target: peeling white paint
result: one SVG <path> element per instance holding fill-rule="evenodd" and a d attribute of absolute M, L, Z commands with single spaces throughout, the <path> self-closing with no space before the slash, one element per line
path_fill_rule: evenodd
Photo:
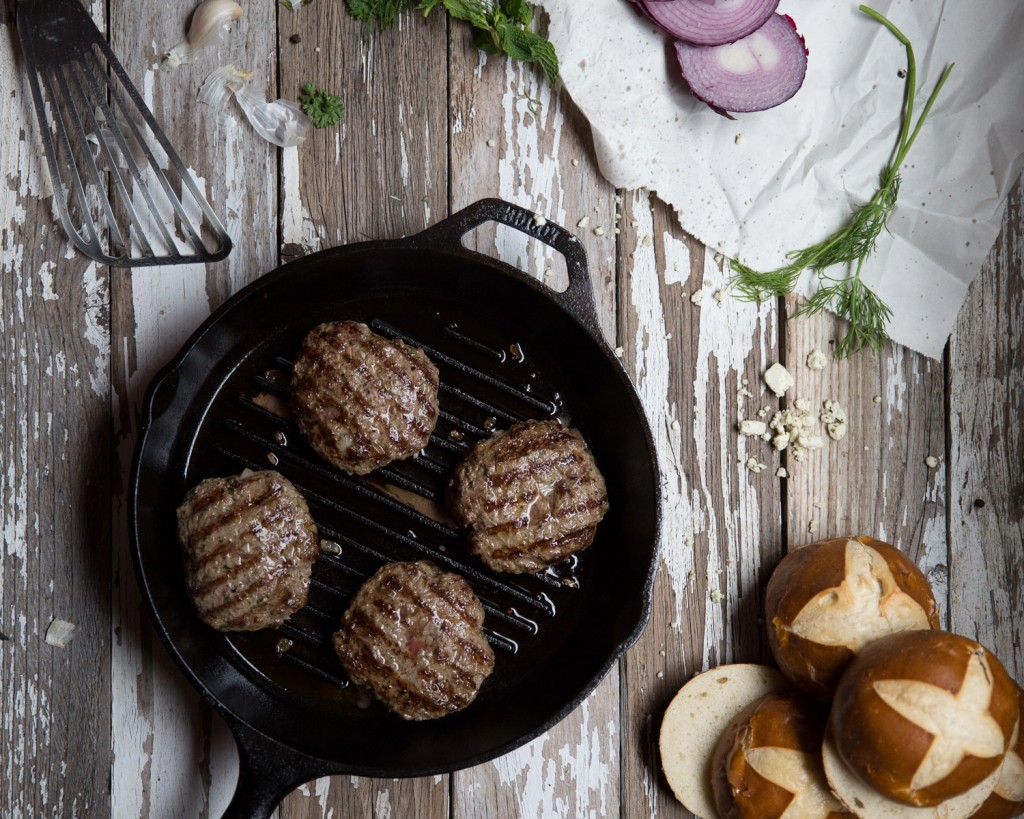
<path fill-rule="evenodd" d="M 114 518 L 119 529 L 114 538 L 123 546 L 114 556 L 114 573 L 121 581 L 114 585 L 111 649 L 113 752 L 111 807 L 112 816 L 198 816 L 205 796 L 195 783 L 201 782 L 201 726 L 197 719 L 196 695 L 162 650 L 154 649 L 126 547 L 124 497 L 116 496 Z M 132 294 L 137 370 L 117 373 L 121 391 L 113 394 L 113 418 L 122 418 L 122 400 L 127 400 L 130 419 L 157 369 L 164 366 L 209 312 L 204 265 L 178 265 L 170 269 L 151 268 L 135 278 Z M 128 475 L 134 446 L 134 418 L 128 428 L 115 430 L 118 456 L 123 477 Z M 188 788 L 175 783 L 189 783 Z"/>
<path fill-rule="evenodd" d="M 99 274 L 96 262 L 89 262 L 83 273 L 83 282 L 85 314 L 84 340 L 95 349 L 95 356 L 88 375 L 91 389 L 97 396 L 106 396 L 109 392 L 109 379 L 108 374 L 110 350 L 109 317 L 109 292 L 107 276 Z"/>
<path fill-rule="evenodd" d="M 390 802 L 390 792 L 386 789 L 381 789 L 376 795 L 374 803 L 374 819 L 391 819 L 392 813 Z"/>
<path fill-rule="evenodd" d="M 53 290 L 53 275 L 56 268 L 55 262 L 51 261 L 44 261 L 41 265 L 38 274 L 42 288 L 41 296 L 44 301 L 54 301 L 59 299 L 59 295 Z"/>
<path fill-rule="evenodd" d="M 690 309 L 689 303 L 663 306 L 654 244 L 645 244 L 640 237 L 653 234 L 653 217 L 645 191 L 634 191 L 632 195 L 631 209 L 638 224 L 636 230 L 637 241 L 630 254 L 633 268 L 630 278 L 630 303 L 636 314 L 638 324 L 633 346 L 634 350 L 633 370 L 636 374 L 636 386 L 652 428 L 662 481 L 661 491 L 663 508 L 661 562 L 671 576 L 676 594 L 676 606 L 672 627 L 678 631 L 682 624 L 686 578 L 695 565 L 691 537 L 707 525 L 696 491 L 692 491 L 680 457 L 685 413 L 677 429 L 672 422 L 680 419 L 681 410 L 668 394 L 671 367 L 665 310 Z M 682 259 L 678 243 L 666 243 L 666 265 L 671 268 Z"/>
<path fill-rule="evenodd" d="M 323 777 L 316 780 L 314 785 L 315 795 L 319 805 L 321 816 L 325 819 L 331 819 L 333 812 L 333 808 L 327 809 L 327 800 L 330 793 L 331 777 Z"/>
<path fill-rule="evenodd" d="M 498 164 L 499 195 L 506 200 L 518 203 L 549 220 L 564 224 L 566 216 L 559 158 L 564 120 L 564 114 L 547 84 L 534 69 L 508 59 L 505 63 L 505 86 L 502 97 L 502 111 L 503 145 L 511 152 Z M 498 258 L 545 282 L 554 252 L 550 247 L 516 230 L 499 230 L 496 235 L 496 249 Z M 538 116 L 528 112 L 525 94 L 539 99 L 542 107 Z M 541 140 L 544 134 L 551 134 L 551 146 L 542 153 Z"/>
<path fill-rule="evenodd" d="M 689 247 L 685 242 L 665 232 L 661 237 L 665 247 L 665 266 L 664 280 L 666 285 L 685 283 L 690 275 L 691 265 Z"/>
<path fill-rule="evenodd" d="M 323 237 L 321 228 L 313 222 L 301 199 L 300 189 L 301 177 L 298 148 L 283 148 L 280 153 L 283 182 L 282 227 L 283 240 L 284 244 L 298 244 L 308 253 L 319 249 Z"/>
<path fill-rule="evenodd" d="M 737 601 L 742 590 L 751 589 L 757 582 L 757 570 L 760 565 L 761 512 L 759 498 L 763 481 L 740 467 L 730 443 L 735 439 L 731 425 L 719 421 L 735 414 L 736 388 L 728 383 L 729 376 L 741 372 L 750 356 L 758 353 L 762 361 L 767 359 L 769 340 L 775 337 L 774 308 L 771 302 L 755 304 L 727 298 L 718 309 L 701 309 L 695 383 L 693 433 L 697 456 L 696 473 L 707 514 L 708 572 L 726 572 L 726 601 Z M 704 637 L 704 667 L 733 661 L 732 640 L 722 638 L 733 631 L 725 622 L 736 614 L 737 605 L 708 607 Z M 726 276 L 714 261 L 712 254 L 706 253 L 702 282 L 691 282 L 693 289 L 707 280 L 712 291 L 726 286 Z M 715 413 L 720 437 L 714 442 L 707 433 L 714 427 L 704 412 Z M 731 477 L 739 469 L 738 494 L 734 496 Z M 707 478 L 716 472 L 724 477 L 720 484 L 712 485 Z M 781 527 L 780 510 L 773 509 L 768 512 Z M 725 657 L 715 653 L 722 641 L 725 646 Z M 712 404 L 712 386 L 717 393 L 718 406 Z M 720 520 L 713 511 L 717 508 L 723 510 L 724 518 Z"/>

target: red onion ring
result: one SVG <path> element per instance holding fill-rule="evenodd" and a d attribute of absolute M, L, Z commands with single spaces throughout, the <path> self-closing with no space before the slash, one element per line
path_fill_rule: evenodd
<path fill-rule="evenodd" d="M 714 47 L 700 47 L 681 42 L 676 43 L 677 55 L 683 75 L 694 95 L 721 113 L 728 112 L 742 113 L 766 110 L 791 98 L 801 87 L 806 73 L 807 53 L 803 38 L 798 34 L 791 18 L 774 13 L 758 30 L 736 42 Z"/>
<path fill-rule="evenodd" d="M 760 28 L 778 6 L 779 0 L 635 0 L 636 4 L 649 18 L 677 40 L 697 45 L 713 46 L 736 41 Z"/>

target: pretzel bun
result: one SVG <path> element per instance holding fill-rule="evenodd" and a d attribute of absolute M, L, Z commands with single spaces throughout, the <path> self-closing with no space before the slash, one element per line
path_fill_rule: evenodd
<path fill-rule="evenodd" d="M 836 751 L 834 737 L 827 730 L 823 753 L 823 764 L 828 783 L 835 795 L 860 819 L 967 819 L 973 817 L 991 793 L 998 775 L 997 771 L 965 793 L 945 801 L 934 807 L 916 807 L 888 799 L 873 788 L 865 784 L 849 770 Z"/>
<path fill-rule="evenodd" d="M 670 703 L 663 718 L 659 739 L 661 763 L 666 779 L 674 794 L 684 807 L 700 819 L 717 819 L 712 788 L 711 757 L 719 737 L 735 716 L 755 700 L 770 692 L 789 688 L 788 682 L 775 668 L 753 664 L 736 664 L 721 666 L 696 675 L 683 686 Z"/>
<path fill-rule="evenodd" d="M 867 644 L 890 633 L 939 627 L 937 606 L 927 579 L 903 553 L 888 544 L 868 537 L 830 539 L 806 546 L 788 554 L 773 572 L 766 590 L 766 619 L 770 648 L 778 666 L 797 687 L 821 699 L 830 699 L 842 672 Z"/>
<path fill-rule="evenodd" d="M 834 819 L 851 816 L 829 790 L 822 767 L 821 754 L 826 714 L 822 705 L 799 691 L 768 693 L 753 702 L 731 721 L 716 744 L 712 759 L 712 783 L 718 815 L 723 819 L 778 819 L 784 815 L 789 819 Z"/>
<path fill-rule="evenodd" d="M 829 723 L 840 759 L 858 777 L 887 798 L 913 806 L 936 806 L 973 788 L 997 771 L 1012 740 L 1019 713 L 1017 687 L 996 658 L 977 642 L 942 631 L 908 631 L 884 637 L 866 646 L 843 674 L 836 691 Z"/>
<path fill-rule="evenodd" d="M 1024 690 L 1018 686 L 1019 717 L 1015 735 L 999 769 L 999 774 L 993 792 L 973 816 L 977 819 L 1008 819 L 1012 817 L 1024 815 Z"/>

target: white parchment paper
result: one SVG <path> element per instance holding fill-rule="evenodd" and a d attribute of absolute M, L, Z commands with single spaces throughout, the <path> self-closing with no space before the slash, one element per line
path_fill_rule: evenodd
<path fill-rule="evenodd" d="M 762 270 L 782 265 L 785 252 L 820 241 L 849 219 L 851 205 L 870 199 L 897 137 L 904 83 L 897 72 L 905 67 L 905 49 L 886 29 L 845 0 L 783 0 L 778 10 L 794 17 L 810 51 L 806 83 L 793 99 L 770 111 L 724 119 L 690 96 L 680 76 L 671 39 L 640 15 L 628 0 L 540 0 L 550 15 L 549 35 L 560 56 L 562 81 L 591 124 L 601 172 L 619 188 L 649 188 L 676 209 L 682 227 L 703 242 Z M 934 358 L 940 357 L 965 294 L 997 236 L 1005 198 L 1024 165 L 1024 0 L 878 0 L 870 5 L 893 21 L 914 43 L 918 69 L 917 111 L 921 109 L 946 63 L 957 63 L 905 164 L 899 204 L 862 276 L 894 310 L 889 332 L 895 340 Z M 813 290 L 814 277 L 808 273 L 800 285 L 805 295 Z"/>

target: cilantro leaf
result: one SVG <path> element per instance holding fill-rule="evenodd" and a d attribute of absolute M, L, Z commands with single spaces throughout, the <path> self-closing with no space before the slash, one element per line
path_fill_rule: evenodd
<path fill-rule="evenodd" d="M 315 127 L 322 128 L 337 124 L 344 118 L 344 106 L 339 98 L 312 83 L 304 85 L 300 97 L 301 108 L 312 120 Z"/>

